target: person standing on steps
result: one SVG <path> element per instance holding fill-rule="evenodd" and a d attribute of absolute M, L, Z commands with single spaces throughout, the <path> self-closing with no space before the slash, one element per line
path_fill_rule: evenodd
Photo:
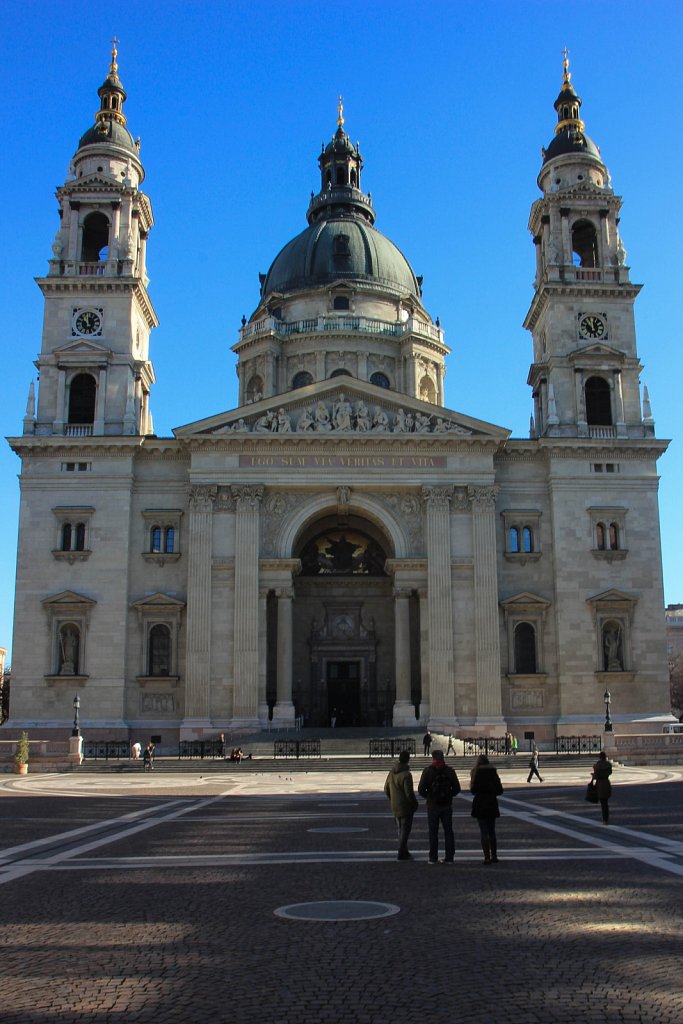
<path fill-rule="evenodd" d="M 609 778 L 612 772 L 612 764 L 607 758 L 606 752 L 603 750 L 593 768 L 592 777 L 595 781 L 597 796 L 601 806 L 603 824 L 609 824 L 609 801 L 611 794 L 611 784 Z"/>
<path fill-rule="evenodd" d="M 405 750 L 400 753 L 397 765 L 389 773 L 384 784 L 384 792 L 391 803 L 391 809 L 397 825 L 398 833 L 398 860 L 408 860 L 412 859 L 411 855 L 408 850 L 408 840 L 411 832 L 414 814 L 418 807 L 418 802 L 414 792 L 412 774 L 409 768 L 410 753 Z"/>
<path fill-rule="evenodd" d="M 429 756 L 430 750 L 431 750 L 432 738 L 431 734 L 428 730 L 423 737 L 423 751 L 425 756 Z"/>
<path fill-rule="evenodd" d="M 445 764 L 443 751 L 435 749 L 432 754 L 432 763 L 423 770 L 418 787 L 419 794 L 426 800 L 429 836 L 429 864 L 438 864 L 438 841 L 440 823 L 444 831 L 445 853 L 444 863 L 450 864 L 454 863 L 454 838 L 452 820 L 452 800 L 460 791 L 461 787 L 456 773 L 453 768 Z"/>
<path fill-rule="evenodd" d="M 482 754 L 478 758 L 470 778 L 470 791 L 475 795 L 472 804 L 471 815 L 478 820 L 481 838 L 481 843 L 484 854 L 484 865 L 498 862 L 496 833 L 495 828 L 496 818 L 500 816 L 497 797 L 503 793 L 503 787 L 495 767 L 491 765 L 487 756 Z"/>
<path fill-rule="evenodd" d="M 540 775 L 538 768 L 539 764 L 539 752 L 536 746 L 534 746 L 529 764 L 529 774 L 527 779 L 527 783 L 531 783 L 534 774 L 542 784 L 543 779 Z"/>

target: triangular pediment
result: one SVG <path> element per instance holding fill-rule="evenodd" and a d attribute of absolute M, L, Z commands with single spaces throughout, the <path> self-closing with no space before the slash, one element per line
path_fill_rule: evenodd
<path fill-rule="evenodd" d="M 116 189 L 118 192 L 120 188 L 120 182 L 111 176 L 107 176 L 100 172 L 93 172 L 68 182 L 63 187 L 65 191 L 71 193 L 86 190 L 93 187 L 100 188 L 103 186 Z"/>
<path fill-rule="evenodd" d="M 569 359 L 572 363 L 589 361 L 594 362 L 602 362 L 606 360 L 623 363 L 625 358 L 624 353 L 608 345 L 600 343 L 595 343 L 580 348 L 570 353 Z"/>
<path fill-rule="evenodd" d="M 94 606 L 97 601 L 84 595 L 68 590 L 66 590 L 47 598 L 42 601 L 43 606 L 47 608 L 52 608 L 61 607 L 67 605 L 72 606 L 76 605 L 83 606 Z"/>
<path fill-rule="evenodd" d="M 142 609 L 155 609 L 159 610 L 166 609 L 170 609 L 177 610 L 185 607 L 185 602 L 161 592 L 158 592 L 144 597 L 131 603 L 131 607 Z"/>
<path fill-rule="evenodd" d="M 637 599 L 632 595 L 615 588 L 612 588 L 587 599 L 588 605 L 606 605 L 613 606 L 616 604 L 625 604 L 632 605 L 636 603 Z"/>
<path fill-rule="evenodd" d="M 550 606 L 550 601 L 538 595 L 528 592 L 521 592 L 513 596 L 498 602 L 502 608 L 514 608 L 522 606 L 528 609 L 534 608 L 538 610 L 544 610 Z"/>
<path fill-rule="evenodd" d="M 96 342 L 84 339 L 78 339 L 68 344 L 57 348 L 53 351 L 53 355 L 57 356 L 61 359 L 66 359 L 78 361 L 85 359 L 94 359 L 98 361 L 111 357 L 111 350 L 104 346 L 97 344 Z"/>
<path fill-rule="evenodd" d="M 255 434 L 294 438 L 314 436 L 318 439 L 348 435 L 368 437 L 392 436 L 439 437 L 444 439 L 505 440 L 510 432 L 502 427 L 350 377 L 333 378 L 215 415 L 175 429 L 175 437 Z"/>

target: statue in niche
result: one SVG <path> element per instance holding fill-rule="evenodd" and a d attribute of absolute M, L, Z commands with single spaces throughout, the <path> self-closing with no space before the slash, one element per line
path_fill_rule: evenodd
<path fill-rule="evenodd" d="M 347 540 L 346 536 L 342 534 L 337 540 L 332 537 L 327 537 L 328 546 L 325 550 L 323 555 L 324 563 L 333 573 L 340 574 L 352 573 L 355 567 L 354 562 L 354 555 L 357 545 Z"/>
<path fill-rule="evenodd" d="M 66 626 L 61 629 L 59 638 L 61 661 L 59 675 L 75 675 L 77 671 L 79 647 L 79 633 L 76 627 L 72 626 Z"/>
<path fill-rule="evenodd" d="M 605 625 L 603 632 L 604 670 L 609 672 L 616 671 L 623 671 L 623 655 L 622 632 L 621 627 L 618 623 L 612 622 Z"/>

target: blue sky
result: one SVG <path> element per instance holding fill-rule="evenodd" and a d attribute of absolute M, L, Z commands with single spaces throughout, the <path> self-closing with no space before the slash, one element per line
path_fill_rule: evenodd
<path fill-rule="evenodd" d="M 128 93 L 128 127 L 143 139 L 141 152 L 156 221 L 148 246 L 150 292 L 161 322 L 151 341 L 157 381 L 151 404 L 157 434 L 236 405 L 233 345 L 242 314 L 250 315 L 258 300 L 258 277 L 288 240 L 304 228 L 309 193 L 318 189 L 317 154 L 335 130 L 337 95 L 344 95 L 346 130 L 361 146 L 365 161 L 363 184 L 373 194 L 378 228 L 398 245 L 424 280 L 424 305 L 441 322 L 452 350 L 446 381 L 448 406 L 527 436 L 532 403 L 527 381 L 532 338 L 520 327 L 532 297 L 534 251 L 527 224 L 543 147 L 552 139 L 565 45 L 589 136 L 597 142 L 623 202 L 621 228 L 633 280 L 645 286 L 636 306 L 638 344 L 659 437 L 676 439 L 681 398 L 681 271 L 683 134 L 680 130 L 680 41 L 683 36 L 683 4 L 671 2 L 535 2 L 423 2 L 368 0 L 363 6 L 301 2 L 178 2 L 88 6 L 30 1 L 0 12 L 0 74 L 4 129 L 3 271 L 0 275 L 0 327 L 4 357 L 0 430 L 3 436 L 19 435 L 41 336 L 42 297 L 32 278 L 45 274 L 58 221 L 54 189 L 63 182 L 79 137 L 92 123 L 114 33 L 119 37 L 119 74 Z M 678 542 L 683 466 L 677 440 L 659 463 L 666 601 L 683 601 L 683 553 Z M 18 460 L 3 443 L 0 447 L 2 545 L 0 549 L 0 645 L 10 647 L 18 506 Z"/>

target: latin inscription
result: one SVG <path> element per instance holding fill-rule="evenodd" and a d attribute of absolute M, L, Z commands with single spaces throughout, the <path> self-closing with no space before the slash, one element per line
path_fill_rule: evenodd
<path fill-rule="evenodd" d="M 246 468 L 274 468 L 303 469 L 307 468 L 394 469 L 412 470 L 416 469 L 443 468 L 446 464 L 446 456 L 400 455 L 283 455 L 279 454 L 269 455 L 244 455 L 240 455 L 239 466 Z"/>

